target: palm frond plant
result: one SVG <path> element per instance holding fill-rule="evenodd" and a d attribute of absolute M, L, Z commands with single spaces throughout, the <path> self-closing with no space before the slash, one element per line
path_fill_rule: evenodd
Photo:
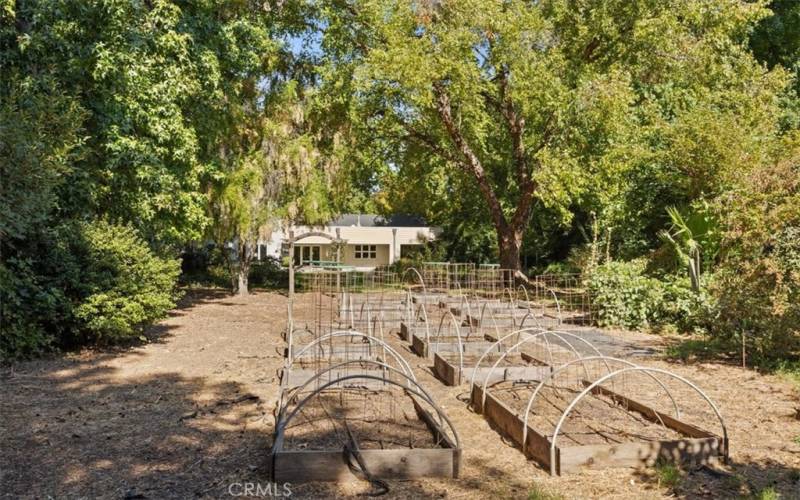
<path fill-rule="evenodd" d="M 667 207 L 666 210 L 671 222 L 669 229 L 660 231 L 658 237 L 672 248 L 679 261 L 688 271 L 693 291 L 700 292 L 701 283 L 700 278 L 703 269 L 703 265 L 708 266 L 712 263 L 718 252 L 718 224 L 708 208 L 707 204 L 703 204 L 698 210 L 692 210 L 686 216 L 675 207 Z"/>

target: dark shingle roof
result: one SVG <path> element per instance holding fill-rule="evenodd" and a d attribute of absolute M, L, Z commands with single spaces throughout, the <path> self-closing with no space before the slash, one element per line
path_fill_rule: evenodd
<path fill-rule="evenodd" d="M 382 226 L 387 227 L 427 227 L 427 224 L 423 218 L 419 216 L 404 214 L 396 214 L 388 216 L 383 216 L 372 214 L 344 214 L 333 220 L 329 225 L 333 227 L 347 227 L 351 226 L 374 227 Z"/>

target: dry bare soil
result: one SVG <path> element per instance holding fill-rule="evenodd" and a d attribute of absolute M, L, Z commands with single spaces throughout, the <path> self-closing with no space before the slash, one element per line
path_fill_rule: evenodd
<path fill-rule="evenodd" d="M 197 290 L 190 293 L 170 317 L 148 331 L 149 343 L 113 351 L 89 351 L 3 367 L 0 373 L 0 496 L 10 498 L 177 498 L 230 496 L 230 484 L 268 483 L 268 451 L 271 444 L 278 372 L 281 367 L 286 296 L 264 291 L 245 298 L 232 297 L 220 291 Z M 666 367 L 700 384 L 720 406 L 730 429 L 731 464 L 720 468 L 682 471 L 678 480 L 652 470 L 615 469 L 552 477 L 526 458 L 465 406 L 465 388 L 447 388 L 431 374 L 431 362 L 414 356 L 397 337 L 393 342 L 404 351 L 421 381 L 453 419 L 464 444 L 462 475 L 458 480 L 389 481 L 388 498 L 549 498 L 548 494 L 570 498 L 731 498 L 754 495 L 769 486 L 786 498 L 800 498 L 800 399 L 797 389 L 787 380 L 727 365 L 706 363 L 685 365 L 656 360 L 647 363 Z M 355 496 L 371 490 L 365 482 L 293 485 L 294 497 Z M 660 347 L 660 338 L 641 334 L 624 334 L 644 345 Z"/>

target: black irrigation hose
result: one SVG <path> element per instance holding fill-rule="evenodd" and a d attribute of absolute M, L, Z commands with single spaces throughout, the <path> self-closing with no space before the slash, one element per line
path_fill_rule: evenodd
<path fill-rule="evenodd" d="M 355 440 L 345 420 L 345 428 L 348 438 L 348 442 L 346 442 L 343 448 L 344 457 L 347 464 L 352 473 L 361 479 L 368 481 L 374 490 L 363 495 L 373 497 L 383 496 L 389 492 L 389 487 L 386 482 L 373 476 L 368 470 Z M 355 458 L 357 464 L 353 464 L 351 458 Z"/>

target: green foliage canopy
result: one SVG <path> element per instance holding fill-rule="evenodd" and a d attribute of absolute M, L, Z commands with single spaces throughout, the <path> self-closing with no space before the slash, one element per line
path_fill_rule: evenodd
<path fill-rule="evenodd" d="M 534 211 L 544 212 L 560 225 L 568 224 L 578 208 L 586 213 L 595 210 L 606 225 L 622 227 L 633 211 L 632 232 L 650 234 L 650 245 L 664 223 L 665 205 L 682 205 L 699 196 L 713 195 L 730 176 L 762 160 L 781 113 L 776 97 L 790 82 L 787 72 L 778 67 L 766 72 L 743 46 L 749 29 L 769 13 L 764 2 L 658 0 L 573 2 L 568 0 L 488 2 L 461 1 L 416 2 L 365 0 L 343 7 L 336 2 L 319 2 L 325 28 L 323 42 L 326 66 L 322 87 L 330 92 L 347 93 L 349 109 L 371 140 L 376 156 L 386 157 L 389 167 L 383 175 L 402 175 L 404 169 L 443 177 L 458 198 L 464 189 L 475 190 L 496 233 L 502 263 L 510 266 L 518 254 L 524 231 Z M 419 182 L 384 196 L 388 200 L 427 188 L 427 182 Z"/>

